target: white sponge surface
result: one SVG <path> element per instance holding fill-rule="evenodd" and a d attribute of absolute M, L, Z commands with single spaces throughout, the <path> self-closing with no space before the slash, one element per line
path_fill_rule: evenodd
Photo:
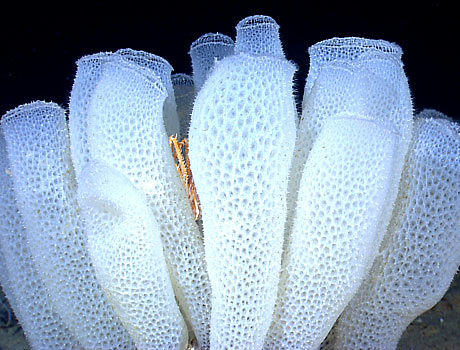
<path fill-rule="evenodd" d="M 159 77 L 167 92 L 166 98 L 164 102 L 163 111 L 164 122 L 168 135 L 179 133 L 179 122 L 176 109 L 176 105 L 174 93 L 171 80 L 171 73 L 173 68 L 167 60 L 157 55 L 148 52 L 126 48 L 116 51 L 116 54 L 121 56 L 125 60 L 142 67 L 146 68 Z"/>
<path fill-rule="evenodd" d="M 90 162 L 84 169 L 81 183 L 78 190 L 79 202 L 85 222 L 88 240 L 88 249 L 95 267 L 99 282 L 122 322 L 134 340 L 138 349 L 184 349 L 188 341 L 188 336 L 185 324 L 175 299 L 173 290 L 164 258 L 158 225 L 154 220 L 143 193 L 139 192 L 125 176 L 110 167 L 98 162 Z"/>
<path fill-rule="evenodd" d="M 352 62 L 364 55 L 376 53 L 382 53 L 387 57 L 393 57 L 400 62 L 403 51 L 397 44 L 382 40 L 354 37 L 337 37 L 321 41 L 311 46 L 308 50 L 310 58 L 310 66 L 305 89 L 304 96 L 308 96 L 323 65 L 333 61 L 345 61 Z"/>
<path fill-rule="evenodd" d="M 0 132 L 0 216 L 3 220 L 0 220 L 0 283 L 23 329 L 27 339 L 32 348 L 39 349 L 61 350 L 65 348 L 73 350 L 84 349 L 75 339 L 60 317 L 53 308 L 45 286 L 39 275 L 30 250 L 28 246 L 23 220 L 16 206 L 12 180 L 6 150 L 6 144 L 2 132 Z"/>
<path fill-rule="evenodd" d="M 408 156 L 393 217 L 381 248 L 370 275 L 363 284 L 358 293 L 342 315 L 336 327 L 336 349 L 395 349 L 400 336 L 412 320 L 435 305 L 445 293 L 460 264 L 460 224 L 458 219 L 460 215 L 460 128 L 458 124 L 443 118 L 434 118 L 422 118 L 416 121 L 413 144 Z"/>
<path fill-rule="evenodd" d="M 121 60 L 107 63 L 100 81 L 95 91 L 90 110 L 90 118 L 88 126 L 90 152 L 93 159 L 102 161 L 113 167 L 128 178 L 134 186 L 145 194 L 151 210 L 160 227 L 160 231 L 167 263 L 178 302 L 200 345 L 204 348 L 209 344 L 210 288 L 204 261 L 204 250 L 202 238 L 197 226 L 186 194 L 174 164 L 162 115 L 162 104 L 166 95 L 165 89 L 158 77 L 149 70 Z"/>
<path fill-rule="evenodd" d="M 71 93 L 69 107 L 69 128 L 71 147 L 71 154 L 77 180 L 82 169 L 89 160 L 89 151 L 87 141 L 87 133 L 88 109 L 94 89 L 99 81 L 104 63 L 110 59 L 111 53 L 97 53 L 80 58 L 77 62 L 77 70 Z"/>
<path fill-rule="evenodd" d="M 2 126 L 6 141 L 17 204 L 23 218 L 26 229 L 27 241 L 41 278 L 45 284 L 53 304 L 65 323 L 84 347 L 91 349 L 133 349 L 134 345 L 103 293 L 96 279 L 94 269 L 86 250 L 86 242 L 79 215 L 79 210 L 76 198 L 76 183 L 70 157 L 69 138 L 64 111 L 54 103 L 34 102 L 17 108 L 7 113 L 2 120 Z"/>
<path fill-rule="evenodd" d="M 284 54 L 279 36 L 279 26 L 274 19 L 268 16 L 258 15 L 246 17 L 237 24 L 236 29 L 237 33 L 235 45 L 235 53 L 245 52 L 254 55 L 268 55 L 283 58 Z"/>
<path fill-rule="evenodd" d="M 397 136 L 394 129 L 379 121 L 357 116 L 347 116 L 327 120 L 312 149 L 305 166 L 300 184 L 296 213 L 288 251 L 283 264 L 278 301 L 275 310 L 273 323 L 267 338 L 265 349 L 295 349 L 318 348 L 364 278 L 378 250 L 379 240 L 378 230 L 392 175 L 394 154 L 396 150 Z"/>
<path fill-rule="evenodd" d="M 269 326 L 276 296 L 283 238 L 283 228 L 286 212 L 286 195 L 288 175 L 295 139 L 295 114 L 292 91 L 293 66 L 285 60 L 273 57 L 239 54 L 228 57 L 217 63 L 215 69 L 198 94 L 193 111 L 190 132 L 190 159 L 196 185 L 202 206 L 205 247 L 212 290 L 211 345 L 213 349 L 260 349 Z"/>

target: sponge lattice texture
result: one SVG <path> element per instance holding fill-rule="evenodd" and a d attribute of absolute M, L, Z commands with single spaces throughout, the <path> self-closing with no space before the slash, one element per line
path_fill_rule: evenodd
<path fill-rule="evenodd" d="M 310 51 L 313 68 L 308 75 L 306 90 L 309 82 L 313 83 L 309 93 L 305 95 L 302 116 L 299 124 L 296 147 L 289 186 L 288 219 L 286 226 L 286 246 L 289 245 L 290 236 L 301 176 L 308 155 L 326 120 L 340 114 L 360 115 L 370 117 L 394 129 L 397 135 L 397 149 L 393 161 L 394 171 L 388 198 L 382 209 L 383 214 L 379 230 L 380 239 L 384 232 L 391 216 L 391 206 L 397 195 L 399 180 L 410 140 L 413 114 L 409 88 L 400 58 L 402 52 L 396 45 L 380 40 L 372 40 L 357 38 L 342 38 L 317 44 Z"/>
<path fill-rule="evenodd" d="M 272 324 L 265 349 L 315 349 L 319 346 L 363 279 L 378 248 L 377 236 L 382 206 L 386 199 L 393 167 L 392 160 L 395 150 L 396 138 L 391 129 L 382 128 L 379 124 L 363 119 L 347 117 L 328 120 L 319 136 L 306 163 L 299 191 L 297 210 L 289 244 L 289 250 L 284 259 L 279 294 Z"/>
<path fill-rule="evenodd" d="M 343 38 L 333 38 L 321 41 L 313 45 L 308 49 L 310 60 L 309 70 L 304 93 L 304 99 L 311 91 L 317 77 L 320 72 L 323 65 L 333 61 L 342 60 L 351 62 L 370 52 L 379 52 L 385 54 L 386 57 L 390 56 L 394 57 L 397 61 L 401 61 L 402 50 L 397 44 L 382 40 L 378 40 L 355 37 L 345 37 Z"/>
<path fill-rule="evenodd" d="M 213 293 L 212 306 L 211 344 L 213 349 L 260 349 L 269 326 L 276 295 L 279 274 L 283 236 L 283 228 L 286 212 L 286 194 L 288 175 L 295 139 L 295 113 L 292 92 L 292 78 L 295 68 L 286 60 L 273 57 L 239 54 L 228 57 L 217 63 L 213 72 L 199 93 L 193 110 L 190 132 L 190 159 L 193 166 L 195 183 L 202 203 L 206 256 Z"/>
<path fill-rule="evenodd" d="M 69 139 L 64 111 L 54 103 L 36 102 L 21 106 L 7 113 L 2 120 L 2 127 L 5 136 L 17 203 L 25 224 L 28 243 L 41 278 L 45 284 L 54 305 L 65 323 L 83 346 L 89 349 L 134 349 L 134 344 L 106 299 L 97 281 L 89 256 L 85 253 L 86 243 L 80 220 L 76 198 L 76 183 L 70 157 Z"/>
<path fill-rule="evenodd" d="M 79 202 L 85 221 L 88 239 L 88 250 L 92 258 L 98 279 L 121 321 L 135 341 L 138 350 L 146 350 L 154 348 L 176 350 L 185 348 L 188 342 L 187 330 L 174 296 L 163 253 L 158 224 L 154 220 L 143 193 L 139 192 L 126 177 L 112 168 L 97 162 L 89 162 L 82 172 L 82 180 L 78 190 Z"/>
<path fill-rule="evenodd" d="M 113 167 L 128 178 L 134 185 L 146 195 L 148 203 L 155 218 L 159 225 L 166 260 L 177 299 L 186 319 L 196 336 L 201 347 L 205 348 L 209 344 L 210 292 L 210 285 L 205 267 L 203 242 L 197 226 L 186 194 L 174 164 L 162 116 L 162 104 L 166 96 L 166 89 L 156 75 L 148 69 L 122 60 L 115 60 L 105 65 L 103 74 L 97 87 L 90 108 L 90 119 L 88 123 L 88 139 L 91 157 Z"/>
<path fill-rule="evenodd" d="M 77 61 L 77 70 L 72 89 L 69 106 L 69 128 L 72 160 L 77 179 L 78 179 L 81 171 L 89 159 L 89 151 L 87 143 L 87 123 L 88 109 L 94 89 L 100 77 L 103 65 L 109 58 L 112 53 L 98 53 L 92 55 L 84 56 Z"/>
<path fill-rule="evenodd" d="M 246 17 L 237 24 L 236 29 L 237 33 L 235 47 L 235 53 L 239 53 L 243 52 L 250 53 L 254 55 L 269 55 L 283 58 L 284 54 L 279 36 L 279 26 L 274 19 L 268 16 L 257 15 L 255 16 Z"/>
<path fill-rule="evenodd" d="M 23 221 L 15 202 L 12 179 L 7 158 L 5 141 L 2 132 L 0 132 L 0 216 L 3 220 L 0 220 L 0 281 L 3 289 L 25 333 L 27 339 L 32 348 L 38 350 L 45 349 L 56 350 L 69 349 L 74 350 L 83 349 L 72 335 L 59 316 L 53 309 L 44 284 L 40 278 L 28 245 Z"/>
<path fill-rule="evenodd" d="M 403 136 L 410 132 L 411 114 L 399 114 L 398 90 L 364 66 L 342 61 L 335 61 L 323 66 L 311 95 L 312 102 L 318 106 L 314 111 L 319 113 L 322 124 L 304 167 L 300 182 L 292 231 L 288 233 L 277 307 L 266 348 L 294 349 L 318 347 L 356 290 L 372 264 L 391 214 L 391 206 L 395 199 L 403 158 L 397 154 L 405 151 Z"/>
<path fill-rule="evenodd" d="M 413 145 L 403 175 L 394 214 L 378 256 L 372 268 L 371 273 L 344 312 L 335 328 L 335 349 L 395 349 L 400 336 L 412 320 L 436 304 L 446 291 L 457 269 L 460 256 L 460 204 L 458 195 L 460 190 L 460 125 L 440 117 L 440 113 L 425 110 L 416 122 Z"/>
<path fill-rule="evenodd" d="M 118 50 L 114 54 L 121 55 L 124 60 L 131 62 L 141 67 L 145 67 L 159 77 L 164 87 L 166 88 L 167 94 L 163 107 L 163 118 L 168 135 L 177 134 L 179 133 L 179 122 L 177 114 L 174 92 L 171 79 L 171 73 L 173 69 L 168 61 L 161 57 L 148 52 L 135 50 L 127 48 Z"/>

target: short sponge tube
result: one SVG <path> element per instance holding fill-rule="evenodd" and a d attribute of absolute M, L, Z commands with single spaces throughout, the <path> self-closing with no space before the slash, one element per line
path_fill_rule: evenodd
<path fill-rule="evenodd" d="M 284 54 L 280 38 L 279 37 L 279 26 L 273 18 L 269 16 L 259 15 L 253 15 L 245 18 L 238 23 L 236 27 L 237 32 L 235 46 L 235 53 L 245 52 L 254 55 L 269 55 L 284 58 Z"/>
<path fill-rule="evenodd" d="M 215 62 L 233 54 L 234 52 L 234 41 L 229 37 L 220 33 L 208 33 L 201 36 L 191 44 L 189 53 L 192 61 L 193 74 L 193 78 L 196 89 L 197 90 L 201 89 L 207 78 L 210 72 L 214 66 Z"/>

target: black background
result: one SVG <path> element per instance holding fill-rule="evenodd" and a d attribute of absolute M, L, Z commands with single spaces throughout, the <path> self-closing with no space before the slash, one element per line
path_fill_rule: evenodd
<path fill-rule="evenodd" d="M 455 2 L 441 1 L 415 2 L 411 5 L 404 2 L 378 2 L 370 1 L 363 3 L 344 1 L 337 4 L 325 0 L 294 2 L 281 1 L 259 5 L 253 3 L 215 2 L 210 3 L 194 2 L 180 3 L 176 0 L 120 3 L 104 1 L 62 3 L 58 5 L 16 3 L 8 10 L 2 8 L 0 26 L 2 36 L 0 64 L 0 115 L 17 105 L 37 100 L 54 101 L 66 108 L 76 68 L 75 61 L 81 56 L 102 51 L 112 51 L 126 47 L 151 52 L 166 58 L 174 68 L 174 72 L 192 73 L 188 52 L 190 44 L 201 35 L 208 32 L 221 32 L 234 38 L 236 24 L 244 17 L 256 14 L 270 15 L 281 25 L 280 33 L 287 58 L 296 62 L 299 68 L 296 77 L 296 90 L 301 97 L 308 68 L 308 47 L 319 41 L 336 36 L 358 36 L 395 42 L 404 50 L 403 60 L 411 89 L 416 113 L 424 108 L 434 108 L 456 119 L 460 116 L 457 104 L 460 91 L 459 61 L 458 57 L 460 16 L 453 6 Z"/>

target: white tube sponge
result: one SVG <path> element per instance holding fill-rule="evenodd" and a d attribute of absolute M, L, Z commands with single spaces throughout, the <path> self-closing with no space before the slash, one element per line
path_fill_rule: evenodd
<path fill-rule="evenodd" d="M 387 57 L 393 57 L 395 60 L 400 61 L 403 53 L 401 48 L 396 44 L 383 40 L 379 40 L 355 37 L 345 37 L 343 38 L 333 38 L 321 41 L 313 45 L 308 49 L 310 60 L 309 70 L 304 91 L 304 101 L 308 97 L 321 70 L 322 66 L 330 62 L 340 60 L 351 62 L 362 56 L 370 52 L 378 52 L 382 53 Z"/>
<path fill-rule="evenodd" d="M 440 113 L 425 110 L 416 122 L 414 130 L 413 146 L 408 156 L 393 217 L 378 256 L 375 261 L 370 274 L 340 318 L 335 328 L 335 340 L 334 349 L 378 349 L 385 350 L 396 349 L 398 341 L 406 327 L 419 315 L 434 306 L 445 293 L 460 264 L 460 125 L 440 117 Z"/>
<path fill-rule="evenodd" d="M 197 92 L 200 89 L 206 80 L 216 61 L 233 54 L 234 52 L 234 41 L 229 37 L 220 33 L 207 33 L 200 37 L 191 44 L 190 51 L 189 53 L 192 61 L 193 74 L 193 78 Z"/>
<path fill-rule="evenodd" d="M 235 53 L 239 53 L 243 52 L 255 55 L 269 55 L 284 58 L 284 54 L 279 36 L 279 26 L 274 19 L 268 16 L 258 15 L 246 17 L 236 25 L 237 34 L 235 46 Z"/>
<path fill-rule="evenodd" d="M 140 51 L 127 48 L 117 50 L 116 54 L 120 55 L 123 59 L 136 64 L 136 65 L 150 69 L 155 74 L 159 77 L 167 92 L 167 95 L 163 107 L 163 117 L 166 130 L 169 135 L 179 134 L 180 127 L 176 107 L 175 97 L 171 79 L 171 73 L 173 69 L 169 62 L 162 57 L 144 51 Z"/>
<path fill-rule="evenodd" d="M 324 67 L 330 66 L 336 62 L 346 62 L 353 66 L 362 66 L 394 88 L 396 93 L 392 98 L 393 102 L 391 113 L 400 116 L 402 145 L 399 153 L 401 160 L 396 162 L 402 166 L 403 160 L 407 150 L 411 132 L 412 104 L 408 85 L 401 61 L 402 50 L 398 45 L 381 40 L 376 40 L 361 38 L 349 37 L 347 38 L 334 38 L 319 42 L 309 48 L 310 60 L 310 68 L 307 78 L 302 106 L 302 114 L 299 124 L 297 142 L 290 183 L 290 193 L 297 193 L 302 170 L 308 155 L 322 127 L 324 121 L 331 113 L 332 107 L 336 113 L 344 113 L 348 112 L 357 105 L 356 92 L 352 89 L 346 89 L 346 81 L 338 81 L 333 72 L 328 73 L 330 78 L 323 77 L 320 79 Z M 292 212 L 296 199 L 296 195 L 293 195 L 289 207 Z M 377 110 L 381 118 L 385 118 L 386 110 Z M 339 93 L 342 97 L 337 99 L 337 92 L 341 89 Z M 393 190 L 395 198 L 397 189 Z"/>
<path fill-rule="evenodd" d="M 352 104 L 354 91 L 350 89 L 346 92 L 348 96 L 338 100 L 335 95 L 323 92 L 332 89 L 336 89 L 337 83 L 336 78 L 328 79 L 318 79 L 324 67 L 338 61 L 348 62 L 352 65 L 360 65 L 367 68 L 375 74 L 382 78 L 399 91 L 395 105 L 399 105 L 400 113 L 412 115 L 412 107 L 409 90 L 401 62 L 402 50 L 398 45 L 382 40 L 377 40 L 353 37 L 333 38 L 319 42 L 309 48 L 310 60 L 310 66 L 304 91 L 304 96 L 302 104 L 302 114 L 299 124 L 297 141 L 290 188 L 291 193 L 297 193 L 302 170 L 309 153 L 325 119 L 329 115 L 329 111 L 332 105 L 336 113 L 347 112 Z M 410 127 L 404 135 L 405 139 L 410 140 Z M 294 194 L 292 202 L 295 203 L 296 198 Z M 344 87 L 343 82 L 338 85 Z"/>
<path fill-rule="evenodd" d="M 86 163 L 89 159 L 89 151 L 87 143 L 87 130 L 88 110 L 93 94 L 94 89 L 100 78 L 104 63 L 113 58 L 113 55 L 118 55 L 127 61 L 152 70 L 158 75 L 166 87 L 168 92 L 164 107 L 165 123 L 169 134 L 175 134 L 179 132 L 179 123 L 177 115 L 173 89 L 171 81 L 172 66 L 163 58 L 147 52 L 128 49 L 120 49 L 114 54 L 110 52 L 103 52 L 85 56 L 81 58 L 77 61 L 77 70 L 71 94 L 69 106 L 69 128 L 71 143 L 71 153 L 77 179 L 79 180 L 79 174 Z"/>
<path fill-rule="evenodd" d="M 159 225 L 165 256 L 175 293 L 186 320 L 191 326 L 202 349 L 209 346 L 211 294 L 205 263 L 203 242 L 197 226 L 186 194 L 175 167 L 164 124 L 162 112 L 167 90 L 159 79 L 152 71 L 115 58 L 112 62 L 107 62 L 104 68 L 103 75 L 95 91 L 90 108 L 90 119 L 88 123 L 89 144 L 91 157 L 111 165 L 131 180 L 135 186 L 143 192 L 155 218 Z"/>
<path fill-rule="evenodd" d="M 26 240 L 23 221 L 15 202 L 12 179 L 7 158 L 6 145 L 2 132 L 0 132 L 0 218 L 0 276 L 0 282 L 17 317 L 23 329 L 31 348 L 37 350 L 46 349 L 55 350 L 70 349 L 74 350 L 83 349 L 74 338 L 62 321 L 59 315 L 53 310 L 45 287 L 39 276 Z"/>
<path fill-rule="evenodd" d="M 280 267 L 286 206 L 286 193 L 289 169 L 295 140 L 295 114 L 292 90 L 292 79 L 295 67 L 286 60 L 271 56 L 254 56 L 242 53 L 219 61 L 205 84 L 198 94 L 193 110 L 190 131 L 190 158 L 196 186 L 201 199 L 206 256 L 212 288 L 211 344 L 212 349 L 261 349 L 270 323 L 276 296 Z"/>
<path fill-rule="evenodd" d="M 69 139 L 64 111 L 54 103 L 35 102 L 20 106 L 8 112 L 3 118 L 1 123 L 5 137 L 17 204 L 25 224 L 27 241 L 38 271 L 45 285 L 56 310 L 82 346 L 86 349 L 134 349 L 134 345 L 104 295 L 96 279 L 93 267 L 87 254 L 85 240 L 76 199 L 76 183 L 70 158 Z"/>
<path fill-rule="evenodd" d="M 387 204 L 384 210 L 386 216 L 382 218 L 382 224 L 387 224 L 392 211 L 389 207 L 396 197 L 400 175 L 409 144 L 412 127 L 412 104 L 409 87 L 402 65 L 401 59 L 402 51 L 398 45 L 384 41 L 350 37 L 352 38 L 334 38 L 320 42 L 310 47 L 310 70 L 305 88 L 302 114 L 297 133 L 297 139 L 289 186 L 288 219 L 286 226 L 286 247 L 289 242 L 302 172 L 309 153 L 326 119 L 335 114 L 344 113 L 356 113 L 365 114 L 372 110 L 373 117 L 382 120 L 391 119 L 400 134 L 398 141 L 398 151 L 395 155 L 395 163 L 394 176 Z M 362 89 L 366 89 L 366 81 L 357 84 L 365 87 L 356 89 L 356 77 L 349 77 L 343 74 L 337 75 L 334 67 L 338 63 L 359 69 L 368 70 L 370 79 L 376 79 L 384 82 L 395 91 L 387 96 L 387 100 L 379 95 L 373 96 L 369 95 L 368 101 L 361 101 Z M 382 102 L 388 104 L 382 109 Z M 379 232 L 385 232 L 385 226 Z"/>
<path fill-rule="evenodd" d="M 157 349 L 184 349 L 188 343 L 188 336 L 186 326 L 175 300 L 174 294 L 164 258 L 158 225 L 155 221 L 143 193 L 139 192 L 127 178 L 113 168 L 97 162 L 89 162 L 82 172 L 82 180 L 78 189 L 78 196 L 88 236 L 88 249 L 91 255 L 99 282 L 125 327 L 133 338 L 138 350 Z"/>
<path fill-rule="evenodd" d="M 69 105 L 69 128 L 72 160 L 77 179 L 78 179 L 81 171 L 89 159 L 89 151 L 87 143 L 87 128 L 88 108 L 95 87 L 100 77 L 103 65 L 109 58 L 112 53 L 98 53 L 92 55 L 84 56 L 77 61 L 77 70 L 71 93 Z"/>
<path fill-rule="evenodd" d="M 333 101 L 349 102 L 348 111 L 336 114 L 335 104 L 330 105 L 323 126 L 306 162 L 301 179 L 293 228 L 283 266 L 278 299 L 273 322 L 266 344 L 266 349 L 317 349 L 337 318 L 350 300 L 368 271 L 377 253 L 382 236 L 381 231 L 388 223 L 392 201 L 389 194 L 394 182 L 399 180 L 395 164 L 396 153 L 400 151 L 400 138 L 405 126 L 404 115 L 393 114 L 397 90 L 365 68 L 351 65 L 345 62 L 335 62 L 322 70 L 318 82 L 324 78 L 329 89 L 323 91 Z"/>
<path fill-rule="evenodd" d="M 329 114 L 328 113 L 332 105 L 337 113 L 346 112 L 358 102 L 352 98 L 355 93 L 352 89 L 344 90 L 343 84 L 337 85 L 336 77 L 330 77 L 334 80 L 324 78 L 319 79 L 323 70 L 335 62 L 344 62 L 354 66 L 360 66 L 366 68 L 395 89 L 397 95 L 393 97 L 393 108 L 400 108 L 399 114 L 412 114 L 412 108 L 409 89 L 407 83 L 407 79 L 402 68 L 401 57 L 402 52 L 398 45 L 380 40 L 374 40 L 359 38 L 336 38 L 315 44 L 309 49 L 310 55 L 310 69 L 305 88 L 302 115 L 299 125 L 299 133 L 306 142 L 301 148 L 305 148 L 308 152 L 321 129 L 322 124 Z M 330 93 L 323 93 L 332 90 L 342 89 L 348 95 L 341 99 Z M 400 118 L 401 122 L 408 118 Z M 381 114 L 385 111 L 377 111 Z"/>

